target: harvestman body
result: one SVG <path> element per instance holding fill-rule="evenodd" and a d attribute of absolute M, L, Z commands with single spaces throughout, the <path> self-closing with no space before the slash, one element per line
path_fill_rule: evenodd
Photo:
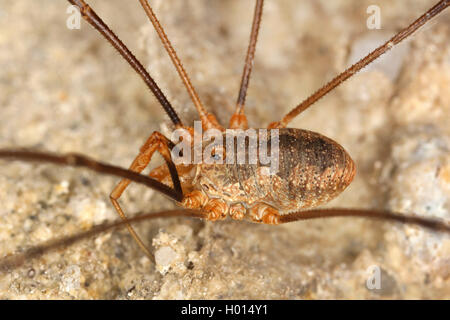
<path fill-rule="evenodd" d="M 95 161 L 81 155 L 71 154 L 62 156 L 18 149 L 0 149 L 0 158 L 13 158 L 28 161 L 40 161 L 73 166 L 83 166 L 98 172 L 119 176 L 123 178 L 110 195 L 111 201 L 123 221 L 94 229 L 89 232 L 47 244 L 23 255 L 22 259 L 33 257 L 48 249 L 67 244 L 110 228 L 125 224 L 133 237 L 146 254 L 153 260 L 153 255 L 136 233 L 130 223 L 137 220 L 173 216 L 187 216 L 203 218 L 212 221 L 229 217 L 237 220 L 246 219 L 257 223 L 275 224 L 322 217 L 343 216 L 370 217 L 414 224 L 440 231 L 450 232 L 450 227 L 439 221 L 375 210 L 329 209 L 311 209 L 331 200 L 343 191 L 351 182 L 356 172 L 354 162 L 342 146 L 332 140 L 317 133 L 300 129 L 286 128 L 290 121 L 344 81 L 407 37 L 450 5 L 450 1 L 442 0 L 411 24 L 388 41 L 332 80 L 296 107 L 278 122 L 271 123 L 267 129 L 278 131 L 279 139 L 279 169 L 276 174 L 267 175 L 259 162 L 255 164 L 175 164 L 171 155 L 174 143 L 159 132 L 152 132 L 128 170 Z M 195 128 L 185 126 L 160 89 L 142 65 L 84 0 L 67 0 L 78 7 L 84 19 L 103 35 L 142 78 L 167 113 L 176 128 L 185 130 L 192 139 Z M 185 209 L 151 214 L 128 219 L 120 206 L 118 200 L 131 181 L 141 183 L 162 193 L 174 200 Z M 147 0 L 139 0 L 157 32 L 192 100 L 199 115 L 203 129 L 217 129 L 225 135 L 225 130 L 213 115 L 206 111 L 190 80 Z M 230 120 L 229 128 L 233 130 L 248 130 L 247 118 L 244 113 L 245 98 L 250 78 L 263 8 L 263 0 L 257 0 L 255 8 L 249 45 L 235 111 Z M 163 156 L 166 164 L 151 170 L 149 177 L 139 174 L 147 167 L 156 151 Z M 224 158 L 227 150 L 223 147 L 213 150 L 213 156 Z M 17 265 L 17 260 L 0 263 L 2 267 Z M 190 147 L 195 147 L 191 138 Z"/>

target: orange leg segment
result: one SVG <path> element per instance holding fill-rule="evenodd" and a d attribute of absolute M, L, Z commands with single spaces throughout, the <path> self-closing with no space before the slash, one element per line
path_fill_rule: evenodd
<path fill-rule="evenodd" d="M 264 2 L 263 0 L 257 0 L 255 6 L 252 27 L 250 37 L 250 41 L 248 47 L 243 71 L 242 76 L 240 88 L 236 104 L 236 108 L 234 113 L 230 121 L 230 129 L 241 129 L 245 130 L 248 129 L 248 122 L 246 117 L 244 113 L 244 109 L 247 91 L 249 84 L 255 53 L 257 40 L 261 22 Z"/>
<path fill-rule="evenodd" d="M 132 163 L 129 169 L 139 173 L 143 171 L 150 162 L 155 151 L 158 151 L 163 157 L 171 172 L 173 184 L 176 191 L 182 193 L 178 175 L 176 169 L 171 158 L 169 145 L 172 143 L 165 136 L 158 132 L 153 132 L 141 148 L 139 153 Z M 124 220 L 128 220 L 120 205 L 118 200 L 122 194 L 131 182 L 129 179 L 122 179 L 110 194 L 111 201 L 119 215 Z M 153 262 L 154 258 L 150 251 L 137 234 L 132 226 L 128 222 L 126 226 L 128 230 L 140 247 Z"/>
<path fill-rule="evenodd" d="M 280 222 L 280 216 L 279 211 L 268 205 L 261 203 L 254 205 L 250 210 L 250 216 L 253 221 L 256 222 L 267 224 L 279 224 Z"/>
<path fill-rule="evenodd" d="M 206 215 L 206 219 L 211 221 L 222 220 L 226 218 L 227 213 L 229 209 L 225 201 L 220 199 L 212 198 L 214 199 L 209 199 L 207 195 L 200 190 L 194 190 L 184 196 L 182 204 L 183 207 L 191 209 L 202 209 Z"/>

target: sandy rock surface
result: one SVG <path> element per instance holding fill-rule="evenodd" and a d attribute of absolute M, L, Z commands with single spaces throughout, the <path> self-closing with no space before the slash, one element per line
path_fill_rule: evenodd
<path fill-rule="evenodd" d="M 64 249 L 49 253 L 14 270 L 0 274 L 0 298 L 21 299 L 158 299 L 261 298 L 265 299 L 358 298 L 450 298 L 450 237 L 414 227 L 359 219 L 334 219 L 270 226 L 232 221 L 208 222 L 179 218 L 142 223 L 136 228 L 155 252 L 157 267 L 150 262 L 125 230 L 109 232 Z M 171 129 L 168 119 L 140 79 L 103 39 L 82 20 L 80 31 L 66 28 L 68 2 L 61 1 L 0 0 L 0 148 L 22 146 L 57 152 L 78 152 L 127 168 L 146 139 L 155 130 L 168 134 Z M 359 74 L 293 121 L 291 126 L 320 132 L 341 143 L 357 163 L 357 175 L 352 185 L 339 197 L 330 203 L 329 207 L 380 208 L 450 220 L 450 42 L 450 12 L 445 12 L 367 72 Z M 374 2 L 357 0 L 303 1 L 267 1 L 246 108 L 251 127 L 263 127 L 276 120 L 347 66 L 415 19 L 436 2 L 422 0 L 378 1 L 381 11 L 381 30 L 368 30 L 366 8 Z M 42 242 L 88 229 L 97 224 L 119 218 L 107 197 L 119 179 L 94 174 L 84 170 L 0 161 L 0 257 Z M 151 3 L 207 108 L 227 126 L 237 96 L 253 11 L 253 1 L 196 1 L 156 0 Z M 196 118 L 192 103 L 145 15 L 136 1 L 89 1 L 148 68 L 184 121 L 189 124 Z M 170 201 L 150 190 L 133 185 L 120 200 L 127 213 L 150 212 L 175 207 Z M 366 283 L 375 272 L 381 273 L 381 288 L 373 288 Z"/>

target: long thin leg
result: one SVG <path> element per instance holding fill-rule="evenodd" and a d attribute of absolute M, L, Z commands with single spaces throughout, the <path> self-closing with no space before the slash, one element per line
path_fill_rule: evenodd
<path fill-rule="evenodd" d="M 206 130 L 211 128 L 215 128 L 223 131 L 223 129 L 218 122 L 214 115 L 211 114 L 206 111 L 182 64 L 168 38 L 162 26 L 159 22 L 150 5 L 147 0 L 139 0 L 142 6 L 148 17 L 152 23 L 158 35 L 161 40 L 163 45 L 170 57 L 173 63 L 191 98 L 200 117 L 202 123 L 202 127 Z"/>
<path fill-rule="evenodd" d="M 141 77 L 147 86 L 152 92 L 168 115 L 171 120 L 177 128 L 183 127 L 182 123 L 177 114 L 165 96 L 156 83 L 139 61 L 130 51 L 126 46 L 102 20 L 88 4 L 86 4 L 84 0 L 67 0 L 73 5 L 78 7 L 84 19 L 100 32 L 120 54 Z"/>
<path fill-rule="evenodd" d="M 255 6 L 252 27 L 249 44 L 245 61 L 238 97 L 237 99 L 235 112 L 230 120 L 230 129 L 248 129 L 248 122 L 246 117 L 244 113 L 244 109 L 247 91 L 249 85 L 250 77 L 254 60 L 255 53 L 259 30 L 262 17 L 263 8 L 264 0 L 257 0 Z"/>
<path fill-rule="evenodd" d="M 63 166 L 78 167 L 83 167 L 99 173 L 120 177 L 142 184 L 163 194 L 176 201 L 181 202 L 183 198 L 183 194 L 179 191 L 164 184 L 153 178 L 116 166 L 97 161 L 83 155 L 74 153 L 61 155 L 45 152 L 36 151 L 21 149 L 0 149 L 0 158 L 30 162 L 35 162 L 50 163 Z M 172 180 L 179 178 L 176 176 L 172 176 Z"/>
<path fill-rule="evenodd" d="M 41 244 L 32 247 L 22 252 L 5 256 L 0 259 L 0 272 L 8 272 L 19 267 L 32 259 L 38 258 L 44 254 L 60 248 L 64 248 L 82 240 L 86 239 L 110 230 L 132 223 L 136 223 L 142 221 L 160 218 L 179 217 L 184 217 L 205 218 L 204 214 L 200 211 L 183 209 L 184 210 L 178 209 L 179 210 L 164 211 L 139 215 L 126 220 L 116 221 L 117 222 L 103 224 L 96 226 L 87 231 L 75 234 L 67 237 L 51 240 Z"/>
<path fill-rule="evenodd" d="M 305 100 L 292 110 L 283 118 L 278 122 L 274 122 L 269 125 L 269 128 L 285 128 L 295 117 L 308 108 L 328 93 L 369 64 L 413 33 L 422 26 L 445 9 L 450 6 L 450 0 L 442 0 L 415 21 L 409 26 L 398 33 L 387 42 L 370 53 L 365 57 L 340 74 Z"/>
<path fill-rule="evenodd" d="M 174 217 L 183 217 L 206 218 L 205 212 L 197 210 L 185 209 L 181 210 L 174 210 L 138 215 L 126 220 L 118 221 L 97 226 L 87 231 L 63 238 L 52 240 L 30 248 L 23 252 L 6 256 L 0 259 L 0 272 L 6 272 L 19 267 L 29 260 L 38 258 L 44 254 L 51 251 L 69 246 L 79 241 L 125 225 L 131 223 L 135 223 L 152 219 Z M 450 227 L 442 222 L 435 220 L 417 217 L 408 216 L 380 211 L 349 209 L 317 209 L 286 215 L 273 215 L 272 217 L 277 217 L 277 223 L 270 221 L 262 222 L 272 224 L 292 222 L 299 220 L 306 220 L 318 218 L 343 217 L 366 217 L 384 220 L 389 220 L 404 223 L 415 224 L 436 231 L 450 233 Z"/>
<path fill-rule="evenodd" d="M 352 209 L 339 208 L 335 209 L 317 209 L 302 211 L 284 215 L 279 215 L 278 219 L 278 223 L 286 223 L 301 220 L 307 220 L 320 218 L 341 217 L 358 217 L 371 218 L 399 222 L 405 224 L 417 225 L 434 231 L 450 233 L 450 225 L 438 220 L 414 216 L 407 215 L 386 211 L 359 209 Z"/>
<path fill-rule="evenodd" d="M 170 141 L 159 132 L 153 132 L 142 147 L 141 146 L 140 152 L 131 165 L 129 169 L 135 172 L 142 172 L 148 165 L 155 151 L 158 151 L 163 157 L 169 167 L 172 177 L 172 181 L 174 185 L 174 189 L 178 192 L 182 194 L 181 186 L 178 175 L 176 173 L 176 169 L 171 158 L 169 144 L 170 146 Z M 122 179 L 110 194 L 110 200 L 121 218 L 126 222 L 127 218 L 120 205 L 118 200 L 122 194 L 131 182 L 129 179 Z M 148 257 L 154 262 L 154 258 L 150 251 L 137 234 L 131 225 L 127 222 L 126 226 L 132 236 Z"/>

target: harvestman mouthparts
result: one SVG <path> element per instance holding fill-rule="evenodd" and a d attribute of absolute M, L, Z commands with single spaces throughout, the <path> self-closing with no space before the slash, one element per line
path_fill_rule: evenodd
<path fill-rule="evenodd" d="M 387 220 L 416 225 L 436 231 L 450 233 L 450 226 L 441 221 L 380 210 L 362 209 L 312 209 L 317 206 L 326 203 L 341 193 L 351 182 L 355 174 L 355 164 L 344 148 L 334 141 L 317 133 L 299 129 L 285 128 L 293 119 L 343 82 L 416 31 L 450 5 L 450 0 L 441 0 L 424 14 L 381 46 L 337 76 L 302 102 L 281 119 L 269 125 L 268 129 L 276 129 L 280 131 L 279 172 L 268 177 L 263 173 L 266 169 L 263 164 L 176 164 L 172 161 L 171 151 L 176 144 L 159 132 L 153 132 L 141 148 L 139 153 L 128 170 L 100 162 L 78 154 L 59 155 L 43 152 L 20 149 L 0 149 L 0 158 L 26 161 L 51 163 L 62 166 L 83 167 L 93 171 L 123 178 L 109 196 L 122 221 L 98 226 L 87 232 L 56 240 L 34 247 L 23 253 L 6 257 L 0 260 L 0 269 L 7 269 L 19 266 L 28 259 L 35 258 L 48 251 L 114 228 L 125 226 L 148 257 L 154 262 L 153 255 L 131 226 L 132 222 L 167 217 L 195 217 L 213 221 L 230 217 L 237 220 L 244 219 L 259 223 L 277 224 L 309 219 L 335 217 L 363 217 Z M 195 129 L 184 125 L 162 91 L 144 67 L 125 45 L 84 0 L 67 0 L 79 9 L 84 19 L 103 35 L 140 76 L 163 108 L 177 129 L 186 129 L 192 137 Z M 131 219 L 127 218 L 118 201 L 123 192 L 132 181 L 142 184 L 167 196 L 185 209 L 146 214 Z M 180 60 L 147 0 L 138 0 L 149 18 L 191 98 L 200 118 L 203 129 L 217 129 L 225 134 L 225 130 L 214 116 L 206 111 Z M 263 11 L 263 0 L 256 0 L 249 43 L 234 113 L 229 121 L 229 128 L 235 130 L 248 130 L 248 122 L 244 112 L 246 93 L 248 88 Z M 150 162 L 156 150 L 163 156 L 166 164 L 152 170 L 148 176 L 140 174 Z M 224 159 L 226 153 L 223 147 L 212 150 L 213 156 Z"/>

